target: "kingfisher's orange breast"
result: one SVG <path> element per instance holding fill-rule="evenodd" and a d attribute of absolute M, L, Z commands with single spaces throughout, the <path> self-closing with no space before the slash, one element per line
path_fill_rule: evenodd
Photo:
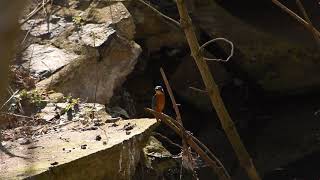
<path fill-rule="evenodd" d="M 165 104 L 165 97 L 163 93 L 158 93 L 154 96 L 156 96 L 156 109 L 154 109 L 158 112 L 162 112 L 164 108 Z"/>

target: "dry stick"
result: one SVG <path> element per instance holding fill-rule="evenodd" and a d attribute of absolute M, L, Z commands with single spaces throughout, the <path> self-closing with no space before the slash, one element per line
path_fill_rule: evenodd
<path fill-rule="evenodd" d="M 175 99 L 170 85 L 163 69 L 161 68 L 160 67 L 160 71 L 166 87 L 167 91 L 169 95 L 174 109 L 176 114 L 176 119 L 182 126 L 183 129 L 183 125 L 180 112 Z M 189 153 L 188 147 L 186 143 L 186 138 L 182 133 L 182 146 L 183 144 L 182 153 L 182 165 L 183 163 L 183 156 L 186 155 L 188 157 L 189 163 L 192 163 L 192 158 L 190 158 L 191 156 L 190 151 Z M 187 167 L 192 169 L 189 169 L 193 171 L 193 167 Z M 183 130 L 182 128 L 181 131 Z"/>
<path fill-rule="evenodd" d="M 201 149 L 204 149 L 206 153 L 210 155 L 209 158 L 210 156 L 217 161 L 219 161 L 219 164 L 222 164 L 214 154 L 200 141 L 196 138 L 192 139 L 199 145 Z M 184 131 L 186 131 L 182 126 L 182 125 L 175 120 L 169 116 L 168 117 L 171 121 L 171 123 L 178 127 L 180 130 L 184 130 L 181 132 L 187 133 Z M 187 135 L 190 136 L 190 134 Z M 166 114 L 165 116 L 167 116 Z"/>
<path fill-rule="evenodd" d="M 222 126 L 236 154 L 241 166 L 245 169 L 248 175 L 251 180 L 259 180 L 261 179 L 257 172 L 252 160 L 244 145 L 228 112 L 220 95 L 220 93 L 207 64 L 206 63 L 203 56 L 199 53 L 200 46 L 197 39 L 196 35 L 193 29 L 191 19 L 188 14 L 187 9 L 184 3 L 184 0 L 178 0 L 176 1 L 180 17 L 180 23 L 185 33 L 188 43 L 190 47 L 191 53 L 197 65 L 201 75 L 207 91 L 213 105 L 216 111 Z"/>
<path fill-rule="evenodd" d="M 26 116 L 18 114 L 10 113 L 0 112 L 1 115 L 9 115 L 13 116 L 18 117 L 29 119 L 35 119 L 32 117 Z"/>
<path fill-rule="evenodd" d="M 13 93 L 9 99 L 8 99 L 0 108 L 1 111 L 3 107 L 9 102 L 10 102 L 11 99 L 15 97 L 14 96 L 20 91 L 18 89 L 17 91 Z"/>
<path fill-rule="evenodd" d="M 188 133 L 184 130 L 183 129 L 182 125 L 180 124 L 175 120 L 169 116 L 163 113 L 160 113 L 148 108 L 145 108 L 146 111 L 153 114 L 157 119 L 159 119 L 172 129 L 180 136 L 182 137 L 183 135 L 186 137 L 186 141 L 191 148 L 212 168 L 217 175 L 219 179 L 220 180 L 231 180 L 231 178 L 229 174 L 223 165 L 216 156 L 213 155 L 208 148 L 204 145 L 196 138 L 190 133 Z M 206 147 L 202 149 L 202 148 L 198 146 Z"/>
<path fill-rule="evenodd" d="M 168 93 L 172 102 L 173 107 L 177 116 L 176 118 L 178 122 L 182 125 L 183 124 L 181 118 L 180 112 L 174 97 L 173 94 L 171 87 L 163 70 L 163 68 L 160 68 L 160 71 L 166 87 Z"/>
<path fill-rule="evenodd" d="M 170 22 L 171 22 L 175 25 L 179 27 L 180 27 L 180 23 L 172 18 L 162 13 L 155 8 L 149 4 L 142 0 L 138 0 L 139 2 L 145 5 L 158 14 Z"/>
<path fill-rule="evenodd" d="M 26 40 L 31 31 L 34 27 L 35 23 L 35 20 L 32 24 L 30 29 L 29 29 L 24 37 L 24 38 L 20 44 L 20 45 L 24 44 L 24 43 Z"/>
<path fill-rule="evenodd" d="M 191 90 L 202 93 L 208 93 L 206 92 L 208 91 L 204 90 L 194 87 L 189 87 Z"/>
<path fill-rule="evenodd" d="M 39 3 L 37 7 L 26 17 L 27 18 L 23 20 L 20 24 L 21 25 L 23 25 L 25 23 L 31 18 L 39 12 L 42 8 L 42 7 L 44 8 L 50 1 L 51 0 L 47 0 L 47 1 L 43 3 Z"/>
<path fill-rule="evenodd" d="M 320 47 L 320 40 L 316 33 L 315 29 L 310 19 L 307 14 L 305 9 L 302 4 L 300 0 L 296 0 L 296 3 L 303 15 L 305 19 L 308 23 L 308 26 L 310 31 L 314 37 L 315 40 L 318 44 Z"/>
<path fill-rule="evenodd" d="M 273 4 L 274 3 L 294 18 L 300 23 L 306 27 L 310 32 L 311 30 L 311 33 L 315 33 L 317 37 L 320 37 L 320 32 L 316 29 L 313 27 L 310 28 L 310 26 L 308 22 L 307 22 L 298 15 L 282 4 L 277 0 L 272 0 Z"/>
<path fill-rule="evenodd" d="M 165 140 L 170 144 L 173 146 L 177 147 L 178 148 L 183 149 L 181 148 L 183 147 L 178 144 L 173 142 L 172 140 L 165 136 L 159 133 L 157 133 L 153 132 L 152 135 L 154 136 L 158 136 Z"/>

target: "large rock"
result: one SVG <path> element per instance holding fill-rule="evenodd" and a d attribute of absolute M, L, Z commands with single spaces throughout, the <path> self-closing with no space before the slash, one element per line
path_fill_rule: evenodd
<path fill-rule="evenodd" d="M 60 49 L 50 45 L 31 44 L 22 54 L 22 59 L 24 62 L 23 64 L 24 68 L 28 69 L 32 74 L 38 77 L 43 78 L 44 76 L 48 76 L 53 73 L 70 63 L 78 57 L 75 53 L 66 51 L 67 50 Z"/>
<path fill-rule="evenodd" d="M 262 87 L 266 92 L 273 93 L 283 93 L 288 94 L 300 92 L 304 92 L 320 86 L 319 71 L 320 65 L 319 63 L 320 55 L 319 51 L 314 47 L 315 43 L 310 33 L 303 29 L 303 27 L 269 1 L 269 2 L 264 1 L 263 6 L 259 5 L 260 2 L 254 3 L 255 8 L 248 9 L 254 5 L 249 4 L 254 1 L 245 1 L 247 6 L 239 4 L 235 2 L 224 2 L 224 8 L 214 1 L 198 3 L 196 8 L 194 20 L 204 31 L 212 37 L 224 37 L 232 41 L 237 49 L 235 56 L 232 62 L 236 65 L 234 71 L 238 70 L 247 74 L 251 80 Z M 256 8 L 261 9 L 248 13 L 245 12 Z M 220 46 L 226 48 L 225 52 L 229 52 L 229 47 Z M 271 13 L 263 11 L 264 9 L 269 9 Z M 270 14 L 270 16 L 265 16 L 266 13 Z M 233 7 L 243 7 L 242 9 Z"/>
<path fill-rule="evenodd" d="M 53 38 L 59 36 L 67 27 L 72 25 L 72 23 L 71 22 L 67 22 L 64 18 L 54 15 L 53 14 L 48 22 L 46 18 L 33 19 L 29 20 L 22 25 L 21 28 L 22 30 L 29 31 L 30 35 L 34 36 L 35 37 L 42 37 L 47 36 L 45 37 Z"/>
<path fill-rule="evenodd" d="M 59 92 L 86 99 L 91 102 L 95 101 L 103 104 L 107 103 L 113 94 L 113 90 L 118 87 L 123 83 L 127 76 L 134 68 L 141 50 L 140 46 L 129 38 L 132 38 L 135 26 L 131 24 L 132 18 L 123 5 L 117 3 L 105 8 L 112 8 L 115 11 L 112 11 L 114 19 L 104 19 L 105 17 L 101 15 L 104 12 L 109 12 L 104 8 L 90 11 L 87 17 L 91 17 L 91 21 L 101 23 L 88 23 L 68 32 L 65 32 L 60 38 L 56 39 L 53 43 L 61 48 L 73 51 L 79 55 L 77 59 L 49 78 L 38 83 L 37 88 L 52 89 Z"/>
<path fill-rule="evenodd" d="M 105 23 L 110 24 L 116 29 L 118 34 L 130 40 L 134 39 L 135 31 L 135 26 L 133 18 L 129 12 L 126 8 L 122 3 L 118 2 L 113 4 L 109 6 L 98 8 L 93 8 L 89 10 L 88 9 L 87 21 L 95 23 Z"/>
<path fill-rule="evenodd" d="M 79 42 L 85 45 L 92 47 L 99 47 L 107 41 L 110 36 L 111 35 L 115 33 L 115 30 L 107 24 L 87 24 L 83 26 L 79 32 L 73 32 L 68 38 L 68 40 L 75 43 L 79 43 Z"/>
<path fill-rule="evenodd" d="M 145 170 L 144 179 L 152 180 L 161 179 L 170 179 L 165 175 L 170 174 L 169 171 L 171 170 L 179 167 L 178 162 L 174 159 L 172 154 L 162 145 L 162 143 L 152 136 L 150 136 L 148 141 L 142 152 L 143 157 L 142 159 Z M 170 175 L 173 176 L 173 174 Z"/>
<path fill-rule="evenodd" d="M 130 119 L 132 120 L 120 121 L 113 125 L 112 123 L 101 126 L 96 130 L 81 131 L 71 130 L 60 130 L 60 132 L 46 134 L 29 144 L 21 146 L 18 142 L 6 142 L 5 147 L 12 153 L 26 158 L 10 157 L 0 151 L 1 162 L 0 175 L 0 179 L 22 179 L 26 178 L 37 179 L 107 179 L 122 180 L 131 179 L 134 174 L 136 167 L 140 160 L 141 152 L 151 133 L 158 123 L 155 119 Z M 78 127 L 78 123 L 69 126 Z"/>

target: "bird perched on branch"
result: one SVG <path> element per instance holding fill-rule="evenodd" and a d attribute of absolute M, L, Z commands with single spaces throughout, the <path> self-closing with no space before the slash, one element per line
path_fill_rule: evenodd
<path fill-rule="evenodd" d="M 165 96 L 163 88 L 160 86 L 156 86 L 155 89 L 155 94 L 152 99 L 152 109 L 158 112 L 162 112 L 164 108 L 165 104 Z"/>

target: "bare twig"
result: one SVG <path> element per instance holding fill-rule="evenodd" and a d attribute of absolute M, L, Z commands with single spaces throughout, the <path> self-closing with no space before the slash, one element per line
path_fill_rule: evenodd
<path fill-rule="evenodd" d="M 176 118 L 179 123 L 182 124 L 183 124 L 181 119 L 181 115 L 175 99 L 171 88 L 167 78 L 162 68 L 160 68 L 160 71 L 166 87 L 168 93 L 172 102 L 173 108 L 174 109 L 177 116 Z"/>
<path fill-rule="evenodd" d="M 169 116 L 163 113 L 160 113 L 148 108 L 145 108 L 146 111 L 153 114 L 155 117 L 159 119 L 172 129 L 179 135 L 182 137 L 183 133 L 186 138 L 186 141 L 194 151 L 198 153 L 201 158 L 213 169 L 219 178 L 221 180 L 231 180 L 231 178 L 229 174 L 223 165 L 216 156 L 215 156 L 210 152 L 208 148 L 205 148 L 205 150 L 210 153 L 206 153 L 201 147 L 200 148 L 198 142 L 200 142 L 201 146 L 205 146 L 196 138 L 189 132 L 182 130 L 184 128 L 178 122 Z"/>
<path fill-rule="evenodd" d="M 234 124 L 225 106 L 220 94 L 219 89 L 216 83 L 204 58 L 201 53 L 199 53 L 200 46 L 195 32 L 193 29 L 192 22 L 187 9 L 185 5 L 184 0 L 176 0 L 177 5 L 180 17 L 180 24 L 183 29 L 190 47 L 191 53 L 196 63 L 199 70 L 204 83 L 213 106 L 216 111 L 222 126 L 236 154 L 241 166 L 245 169 L 248 175 L 251 180 L 259 180 L 261 179 L 246 148 L 242 142 L 240 137 Z"/>
<path fill-rule="evenodd" d="M 25 23 L 35 15 L 51 1 L 52 0 L 48 0 L 44 2 L 38 4 L 36 8 L 29 14 L 28 15 L 20 24 L 20 26 L 24 24 Z"/>
<path fill-rule="evenodd" d="M 201 148 L 209 155 L 211 156 L 208 156 L 214 159 L 217 159 L 218 161 L 218 158 L 204 145 L 201 141 L 194 137 L 194 139 L 193 139 L 200 147 Z M 164 114 L 165 116 L 163 117 L 169 118 L 166 120 L 170 120 L 170 124 L 171 123 L 175 126 L 181 130 L 182 128 L 183 132 L 187 131 L 182 127 L 182 125 L 175 120 L 169 116 Z"/>
<path fill-rule="evenodd" d="M 30 29 L 29 29 L 24 37 L 24 38 L 20 44 L 20 45 L 24 44 L 24 43 L 26 40 L 28 36 L 34 27 L 35 23 L 35 21 L 34 21 L 31 26 Z"/>
<path fill-rule="evenodd" d="M 199 48 L 199 52 L 198 53 L 202 52 L 204 48 L 210 44 L 210 43 L 215 42 L 219 40 L 225 41 L 226 42 L 230 44 L 231 48 L 231 50 L 229 56 L 228 55 L 227 59 L 223 60 L 225 59 L 208 58 L 204 57 L 205 60 L 210 61 L 221 61 L 225 62 L 229 61 L 232 56 L 233 56 L 234 52 L 234 47 L 233 43 L 229 40 L 228 40 L 225 38 L 216 38 L 211 40 L 210 40 L 205 43 Z"/>
<path fill-rule="evenodd" d="M 54 78 L 53 73 L 54 73 L 50 67 L 43 61 L 41 59 L 41 63 L 45 65 L 49 70 L 51 78 L 49 85 L 49 90 L 51 88 Z"/>
<path fill-rule="evenodd" d="M 196 91 L 202 93 L 208 93 L 206 92 L 208 91 L 204 90 L 194 87 L 189 87 L 191 90 Z"/>
<path fill-rule="evenodd" d="M 290 15 L 300 23 L 306 27 L 310 32 L 311 30 L 311 33 L 314 33 L 318 36 L 316 37 L 320 37 L 320 32 L 316 29 L 314 27 L 310 28 L 310 26 L 308 22 L 307 22 L 302 18 L 298 15 L 282 4 L 277 0 L 272 0 L 272 2 L 278 6 L 284 11 L 288 13 Z"/>
<path fill-rule="evenodd" d="M 94 94 L 94 110 L 96 110 L 96 102 L 97 94 L 99 83 L 99 70 L 98 65 L 99 63 L 97 59 L 95 63 L 96 75 L 95 73 L 96 77 L 95 91 Z M 95 48 L 96 44 L 95 46 L 96 42 L 96 37 L 95 33 L 91 33 L 93 34 L 93 40 L 94 40 L 93 45 Z M 93 120 L 95 117 L 95 111 L 93 111 Z M 112 9 L 110 9 L 110 12 L 112 12 Z"/>
<path fill-rule="evenodd" d="M 175 99 L 171 88 L 167 78 L 163 69 L 161 68 L 160 67 L 160 71 L 166 87 L 167 91 L 169 95 L 174 109 L 176 114 L 176 119 L 181 125 L 181 131 L 183 131 L 184 130 L 180 112 Z M 182 146 L 183 144 L 182 153 L 182 164 L 187 168 L 193 171 L 194 173 L 193 161 L 192 156 L 188 149 L 189 149 L 186 143 L 186 138 L 182 133 Z M 184 162 L 185 158 L 184 159 L 184 154 L 186 158 L 187 156 L 187 162 Z"/>
<path fill-rule="evenodd" d="M 180 144 L 175 143 L 167 137 L 159 133 L 154 132 L 153 135 L 159 136 L 160 137 L 165 140 L 172 145 L 180 149 L 182 149 L 182 146 L 178 145 Z"/>
<path fill-rule="evenodd" d="M 9 99 L 8 99 L 0 108 L 1 111 L 3 107 L 9 102 L 10 102 L 11 99 L 15 97 L 14 96 L 20 91 L 18 89 L 17 91 L 13 93 Z"/>
<path fill-rule="evenodd" d="M 137 0 L 140 2 L 145 5 L 158 14 L 162 17 L 171 22 L 178 27 L 180 27 L 180 23 L 172 18 L 171 18 L 164 14 L 159 11 L 155 8 L 149 4 L 142 0 Z"/>
<path fill-rule="evenodd" d="M 314 37 L 315 40 L 318 44 L 320 48 L 320 40 L 316 33 L 315 29 L 310 19 L 307 14 L 307 13 L 300 0 L 296 0 L 296 3 L 303 15 L 305 20 L 308 22 L 309 31 L 311 32 Z"/>
<path fill-rule="evenodd" d="M 26 116 L 18 114 L 10 113 L 8 113 L 0 112 L 0 114 L 13 116 L 22 118 L 31 119 L 35 119 L 32 117 Z"/>

